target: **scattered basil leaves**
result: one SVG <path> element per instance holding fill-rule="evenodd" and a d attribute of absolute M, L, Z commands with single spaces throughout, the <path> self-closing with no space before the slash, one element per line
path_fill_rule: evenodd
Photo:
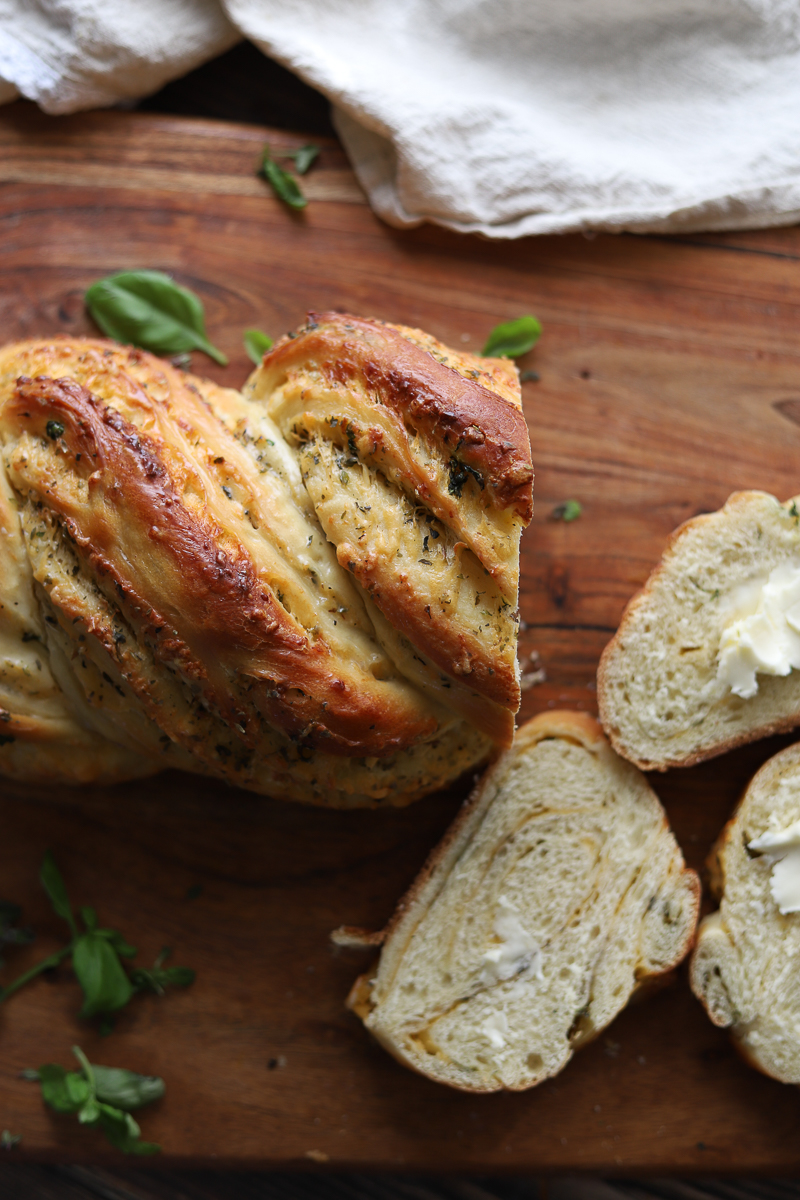
<path fill-rule="evenodd" d="M 542 333 L 542 325 L 533 315 L 526 315 L 515 320 L 497 325 L 490 333 L 482 352 L 484 356 L 517 358 L 526 353 L 535 345 Z"/>
<path fill-rule="evenodd" d="M 249 329 L 244 332 L 243 339 L 245 349 L 249 357 L 256 365 L 260 365 L 264 354 L 273 346 L 273 339 L 258 329 Z"/>
<path fill-rule="evenodd" d="M 40 881 L 57 915 L 67 922 L 73 935 L 78 935 L 78 929 L 62 876 L 55 863 L 51 850 L 46 850 L 40 871 Z"/>
<path fill-rule="evenodd" d="M 74 972 L 83 992 L 84 1002 L 79 1014 L 81 1018 L 102 1017 L 102 1033 L 108 1033 L 112 1027 L 110 1015 L 125 1007 L 136 993 L 148 990 L 162 996 L 168 985 L 185 987 L 194 981 L 195 972 L 188 968 L 179 967 L 163 968 L 164 951 L 151 971 L 139 967 L 127 972 L 121 960 L 134 957 L 137 951 L 119 931 L 99 927 L 95 909 L 87 905 L 79 909 L 84 931 L 80 930 L 74 915 L 63 879 L 50 851 L 45 854 L 40 874 L 40 879 L 56 913 L 67 923 L 73 936 L 67 945 L 48 957 L 0 990 L 0 1003 L 44 971 L 56 966 L 70 955 Z"/>
<path fill-rule="evenodd" d="M 86 305 L 91 315 L 102 331 L 115 340 L 135 345 L 158 354 L 171 355 L 196 349 L 202 350 L 220 365 L 226 365 L 229 359 L 207 339 L 203 304 L 197 295 L 177 284 L 165 273 L 153 270 L 119 272 L 92 284 L 85 293 Z"/>
<path fill-rule="evenodd" d="M 131 1071 L 91 1064 L 79 1046 L 73 1046 L 73 1053 L 80 1063 L 80 1071 L 68 1071 L 58 1064 L 45 1064 L 36 1071 L 30 1070 L 23 1072 L 24 1078 L 38 1080 L 44 1102 L 58 1114 L 76 1114 L 80 1124 L 99 1127 L 113 1146 L 128 1154 L 151 1155 L 160 1152 L 160 1145 L 141 1141 L 139 1125 L 130 1114 L 133 1110 L 150 1103 L 164 1095 L 165 1087 L 162 1078 L 140 1075 Z"/>
<path fill-rule="evenodd" d="M 293 151 L 285 151 L 280 153 L 277 157 L 290 158 L 294 160 L 296 172 L 300 175 L 305 175 L 318 157 L 320 152 L 320 147 L 315 144 L 307 144 Z"/>
<path fill-rule="evenodd" d="M 157 957 L 152 969 L 136 968 L 131 971 L 130 978 L 133 985 L 137 991 L 151 991 L 158 995 L 163 995 L 168 985 L 187 987 L 197 978 L 194 969 L 177 966 L 164 968 L 163 964 L 170 956 L 172 952 L 171 947 L 164 947 Z"/>
<path fill-rule="evenodd" d="M 278 197 L 293 209 L 300 210 L 306 207 L 307 201 L 301 190 L 296 178 L 280 166 L 271 155 L 269 146 L 265 146 L 258 172 L 272 187 Z"/>
<path fill-rule="evenodd" d="M 554 507 L 551 513 L 551 519 L 556 520 L 562 520 L 566 522 L 571 522 L 577 519 L 581 516 L 583 510 L 580 502 L 574 499 L 570 499 Z"/>

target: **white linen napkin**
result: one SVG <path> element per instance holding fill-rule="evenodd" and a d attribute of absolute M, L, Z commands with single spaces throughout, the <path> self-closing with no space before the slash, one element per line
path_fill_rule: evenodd
<path fill-rule="evenodd" d="M 230 23 L 215 0 L 0 0 L 0 100 L 4 80 L 55 113 L 142 95 L 234 42 L 237 30 L 330 97 L 338 131 L 376 211 L 394 226 L 433 221 L 459 231 L 504 237 L 585 229 L 657 231 L 742 228 L 800 220 L 800 4 L 795 0 L 482 0 L 247 0 L 221 0 Z"/>
<path fill-rule="evenodd" d="M 242 37 L 230 23 L 217 0 L 0 0 L 0 104 L 19 94 L 36 101 L 47 113 L 62 114 L 139 99 L 235 44 Z"/>

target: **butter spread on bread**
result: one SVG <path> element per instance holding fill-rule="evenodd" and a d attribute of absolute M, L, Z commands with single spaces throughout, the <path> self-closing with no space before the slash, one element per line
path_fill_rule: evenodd
<path fill-rule="evenodd" d="M 646 770 L 691 765 L 746 742 L 800 725 L 800 672 L 794 669 L 796 633 L 792 625 L 800 616 L 796 606 L 800 563 L 800 516 L 795 500 L 783 504 L 764 492 L 735 492 L 721 510 L 689 520 L 672 535 L 659 565 L 625 610 L 618 632 L 605 649 L 598 672 L 598 702 L 601 722 L 616 751 Z"/>
<path fill-rule="evenodd" d="M 758 691 L 758 674 L 783 676 L 800 667 L 800 564 L 787 562 L 772 569 L 766 582 L 755 581 L 745 589 L 746 595 L 736 606 L 733 618 L 723 630 L 720 642 L 718 677 L 735 694 L 745 699 L 753 697 Z"/>
<path fill-rule="evenodd" d="M 738 1048 L 754 1066 L 786 1083 L 800 1083 L 800 920 L 800 863 L 798 857 L 800 822 L 800 744 L 795 744 L 767 761 L 752 779 L 733 817 L 723 831 L 711 855 L 711 877 L 720 908 L 702 921 L 691 965 L 691 985 L 715 1024 L 729 1028 Z"/>
<path fill-rule="evenodd" d="M 700 891 L 696 874 L 686 868 L 659 801 L 640 772 L 614 754 L 595 720 L 581 713 L 556 712 L 539 715 L 518 730 L 513 746 L 490 768 L 401 904 L 387 931 L 377 970 L 360 977 L 348 1001 L 374 1036 L 404 1064 L 451 1087 L 480 1092 L 531 1087 L 564 1068 L 574 1050 L 602 1030 L 646 981 L 673 969 L 691 947 Z"/>
<path fill-rule="evenodd" d="M 0 770 L 21 778 L 110 779 L 175 766 L 213 775 L 267 794 L 337 806 L 408 802 L 444 784 L 510 741 L 519 695 L 516 649 L 519 536 L 531 513 L 532 468 L 514 365 L 455 353 L 424 334 L 330 313 L 279 342 L 256 369 L 243 394 L 184 374 L 151 355 L 98 340 L 58 338 L 14 345 L 0 352 L 1 519 L 0 702 L 4 716 Z"/>

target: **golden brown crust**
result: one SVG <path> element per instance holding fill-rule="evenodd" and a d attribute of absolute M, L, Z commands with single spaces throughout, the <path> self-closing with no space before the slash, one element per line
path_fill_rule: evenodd
<path fill-rule="evenodd" d="M 264 358 L 263 368 L 278 375 L 311 357 L 331 382 L 346 385 L 358 378 L 404 421 L 438 445 L 447 455 L 477 472 L 498 508 L 512 508 L 526 524 L 531 518 L 533 473 L 527 427 L 520 411 L 475 380 L 463 376 L 408 339 L 400 330 L 380 322 L 333 312 L 310 313 L 305 331 L 280 340 Z"/>
<path fill-rule="evenodd" d="M 499 704 L 480 697 L 479 686 L 442 682 L 441 671 L 454 668 L 420 658 L 410 675 L 376 635 L 364 599 L 321 532 L 289 446 L 275 443 L 260 407 L 238 393 L 185 375 L 147 353 L 95 339 L 54 338 L 0 350 L 0 434 L 5 445 L 4 464 L 18 501 L 9 493 L 9 514 L 26 572 L 32 630 L 0 612 L 0 636 L 41 636 L 42 655 L 61 662 L 58 686 L 70 686 L 53 713 L 6 709 L 20 741 L 44 737 L 57 744 L 73 726 L 60 715 L 79 699 L 80 719 L 93 727 L 77 777 L 91 778 L 92 744 L 100 773 L 104 737 L 120 741 L 114 753 L 137 774 L 163 765 L 190 766 L 260 791 L 331 805 L 408 803 L 487 759 L 492 744 L 507 742 L 513 728 L 514 679 Z M 516 378 L 503 364 L 487 364 L 486 379 L 513 394 Z M 497 689 L 481 647 L 475 679 Z M 416 677 L 427 670 L 434 682 L 426 691 Z M 425 653 L 411 638 L 407 655 Z M 498 675 L 509 671 L 498 650 Z M 314 552 L 297 553 L 313 540 Z"/>

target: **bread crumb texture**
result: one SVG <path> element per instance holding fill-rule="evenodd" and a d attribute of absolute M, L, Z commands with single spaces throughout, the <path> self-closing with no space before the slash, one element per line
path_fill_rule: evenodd
<path fill-rule="evenodd" d="M 800 565 L 800 511 L 795 500 L 782 503 L 763 491 L 734 493 L 721 510 L 689 520 L 672 535 L 661 562 L 625 611 L 618 631 L 604 651 L 598 673 L 598 700 L 601 722 L 616 751 L 645 770 L 690 765 L 767 734 L 800 724 L 800 671 L 783 676 L 758 675 L 758 692 L 748 700 L 736 695 L 718 676 L 720 643 L 724 629 L 741 613 L 742 603 L 759 592 L 775 567 L 784 564 Z"/>
<path fill-rule="evenodd" d="M 686 868 L 659 801 L 640 773 L 613 753 L 594 719 L 575 713 L 549 713 L 533 719 L 518 731 L 514 745 L 489 771 L 402 904 L 389 930 L 376 973 L 356 982 L 349 1003 L 380 1042 L 402 1062 L 437 1081 L 469 1091 L 529 1088 L 561 1070 L 575 1049 L 598 1034 L 626 1004 L 634 990 L 648 978 L 671 970 L 689 950 L 697 917 L 699 886 L 696 874 Z"/>
<path fill-rule="evenodd" d="M 774 857 L 756 853 L 749 844 L 764 834 L 782 831 L 800 819 L 800 745 L 795 745 L 773 757 L 755 774 L 735 814 L 723 832 L 712 854 L 713 873 L 721 907 L 701 922 L 691 965 L 691 986 L 715 1024 L 729 1028 L 736 1043 L 751 1064 L 784 1083 L 800 1083 L 800 934 L 800 913 L 781 914 L 770 890 Z"/>

